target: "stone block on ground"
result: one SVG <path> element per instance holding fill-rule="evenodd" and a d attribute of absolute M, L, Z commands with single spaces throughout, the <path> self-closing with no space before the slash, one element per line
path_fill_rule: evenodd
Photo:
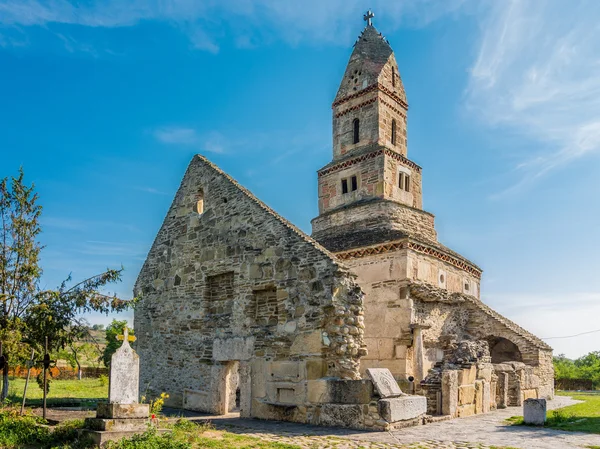
<path fill-rule="evenodd" d="M 105 447 L 109 441 L 115 441 L 120 440 L 124 438 L 130 438 L 141 433 L 138 431 L 97 431 L 84 429 L 80 431 L 81 435 L 88 438 L 92 440 L 95 445 L 101 448 Z M 164 429 L 158 429 L 158 433 L 170 432 L 172 430 Z"/>
<path fill-rule="evenodd" d="M 97 418 L 114 419 L 125 419 L 148 418 L 150 413 L 149 404 L 126 404 L 104 403 L 100 402 L 97 407 Z"/>
<path fill-rule="evenodd" d="M 400 396 L 402 397 L 388 398 L 378 400 L 379 413 L 382 418 L 391 423 L 401 421 L 413 419 L 425 414 L 427 410 L 427 399 L 423 396 Z"/>
<path fill-rule="evenodd" d="M 456 416 L 456 414 L 458 403 L 458 374 L 456 370 L 450 370 L 442 372 L 442 414 L 452 416 Z"/>
<path fill-rule="evenodd" d="M 400 396 L 404 394 L 389 369 L 385 368 L 370 368 L 366 370 L 366 372 L 373 382 L 374 387 L 382 398 Z"/>
<path fill-rule="evenodd" d="M 85 428 L 87 429 L 99 431 L 133 431 L 144 432 L 147 428 L 148 418 L 140 419 L 115 419 L 93 418 L 85 418 Z"/>
<path fill-rule="evenodd" d="M 523 409 L 524 423 L 531 425 L 544 425 L 546 418 L 546 414 L 547 408 L 546 399 L 534 399 L 530 398 L 525 400 L 523 404 Z"/>

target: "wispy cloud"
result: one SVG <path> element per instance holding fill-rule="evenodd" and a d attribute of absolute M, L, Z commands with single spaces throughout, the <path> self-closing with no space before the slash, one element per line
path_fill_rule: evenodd
<path fill-rule="evenodd" d="M 145 187 L 140 186 L 138 187 L 134 187 L 134 189 L 140 191 L 148 193 L 155 195 L 168 195 L 168 193 L 162 191 L 152 187 L 144 186 Z"/>
<path fill-rule="evenodd" d="M 231 0 L 224 2 L 213 0 L 196 1 L 188 0 L 166 0 L 158 2 L 154 0 L 92 0 L 85 2 L 58 0 L 47 2 L 36 0 L 0 0 L 0 25 L 28 27 L 50 27 L 56 25 L 73 25 L 98 28 L 114 28 L 135 26 L 143 21 L 158 21 L 173 25 L 186 34 L 194 48 L 214 52 L 219 51 L 219 41 L 230 36 L 234 43 L 246 48 L 255 46 L 260 42 L 283 40 L 291 44 L 303 42 L 347 43 L 356 32 L 356 25 L 366 8 L 372 8 L 376 11 L 377 19 L 389 29 L 397 27 L 402 23 L 411 26 L 422 26 L 446 14 L 456 12 L 468 4 L 467 0 L 407 0 L 400 2 L 391 2 L 387 0 L 329 0 L 325 2 L 314 0 L 298 2 L 271 0 Z"/>
<path fill-rule="evenodd" d="M 195 150 L 205 151 L 215 153 L 221 153 L 225 152 L 226 144 L 226 140 L 222 134 L 213 131 L 205 134 L 200 134 L 196 129 L 189 127 L 180 127 L 174 126 L 172 127 L 162 127 L 153 131 L 153 136 L 160 142 L 165 144 L 191 148 Z"/>
<path fill-rule="evenodd" d="M 62 230 L 81 231 L 85 231 L 94 228 L 104 228 L 124 230 L 134 232 L 138 232 L 139 228 L 134 225 L 112 221 L 96 220 L 88 220 L 66 217 L 56 217 L 48 216 L 41 219 L 43 227 L 54 228 Z"/>
<path fill-rule="evenodd" d="M 573 1 L 567 9 L 562 1 L 550 0 L 508 0 L 494 3 L 482 24 L 482 39 L 478 56 L 473 66 L 467 94 L 469 106 L 491 125 L 505 128 L 538 142 L 516 160 L 514 168 L 522 180 L 505 193 L 518 190 L 529 182 L 570 161 L 600 151 L 600 28 L 597 21 L 600 16 L 600 2 L 593 0 Z"/>
<path fill-rule="evenodd" d="M 598 334 L 590 334 L 564 339 L 552 338 L 577 334 L 599 328 L 597 318 L 600 313 L 600 293 L 596 292 L 577 291 L 559 292 L 552 290 L 546 292 L 541 291 L 535 294 L 518 292 L 510 293 L 490 293 L 483 295 L 482 299 L 496 310 L 541 338 L 548 338 L 547 342 L 554 348 L 555 354 L 565 353 L 567 356 L 575 358 L 597 349 Z"/>

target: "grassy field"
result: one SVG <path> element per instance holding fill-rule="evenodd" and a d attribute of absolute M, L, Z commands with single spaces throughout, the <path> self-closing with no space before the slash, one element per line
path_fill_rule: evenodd
<path fill-rule="evenodd" d="M 561 430 L 586 432 L 600 434 L 600 393 L 576 392 L 557 392 L 558 395 L 573 397 L 573 399 L 585 401 L 581 403 L 548 412 L 545 427 Z M 523 425 L 523 417 L 519 416 L 509 418 L 508 421 L 516 425 Z"/>
<path fill-rule="evenodd" d="M 91 405 L 99 400 L 107 399 L 108 395 L 108 382 L 103 382 L 99 379 L 83 379 L 81 380 L 53 380 L 50 384 L 50 388 L 47 400 L 48 406 L 73 404 L 80 405 Z M 10 379 L 9 390 L 9 398 L 12 403 L 21 403 L 23 395 L 25 380 L 18 378 Z M 30 379 L 27 394 L 27 406 L 36 406 L 41 405 L 42 401 L 43 393 L 34 379 Z"/>

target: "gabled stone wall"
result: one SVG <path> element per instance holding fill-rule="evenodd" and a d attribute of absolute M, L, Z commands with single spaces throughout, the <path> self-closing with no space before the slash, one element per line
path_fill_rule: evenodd
<path fill-rule="evenodd" d="M 136 283 L 135 293 L 142 298 L 135 311 L 137 348 L 141 361 L 141 391 L 151 394 L 170 393 L 169 405 L 219 413 L 231 410 L 232 389 L 239 378 L 242 415 L 260 417 L 265 404 L 286 407 L 306 406 L 306 382 L 326 376 L 343 379 L 359 379 L 359 357 L 365 353 L 363 338 L 363 294 L 348 269 L 325 249 L 275 213 L 204 158 L 196 156 L 190 164 Z"/>

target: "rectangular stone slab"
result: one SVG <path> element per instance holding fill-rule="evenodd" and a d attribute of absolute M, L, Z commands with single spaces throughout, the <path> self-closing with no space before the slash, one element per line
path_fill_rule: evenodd
<path fill-rule="evenodd" d="M 380 397 L 385 398 L 399 396 L 403 394 L 398 384 L 394 378 L 390 370 L 386 368 L 370 368 L 365 371 L 371 379 L 377 392 L 379 393 Z"/>
<path fill-rule="evenodd" d="M 524 423 L 526 424 L 543 426 L 546 420 L 546 414 L 547 408 L 546 399 L 535 399 L 531 398 L 527 399 L 523 402 L 523 409 Z"/>
<path fill-rule="evenodd" d="M 148 418 L 140 419 L 114 419 L 92 418 L 85 418 L 85 428 L 90 430 L 105 431 L 139 431 L 143 433 L 148 427 Z"/>
<path fill-rule="evenodd" d="M 149 404 L 126 404 L 104 403 L 98 403 L 96 418 L 117 419 L 124 419 L 145 418 L 149 418 Z"/>
<path fill-rule="evenodd" d="M 382 399 L 378 401 L 378 407 L 380 416 L 388 422 L 392 423 L 394 422 L 408 420 L 416 418 L 426 413 L 427 409 L 427 399 L 422 396 L 403 396 L 399 397 Z"/>

